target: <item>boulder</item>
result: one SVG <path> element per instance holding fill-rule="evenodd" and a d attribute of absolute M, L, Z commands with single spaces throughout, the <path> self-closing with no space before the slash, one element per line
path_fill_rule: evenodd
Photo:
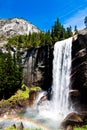
<path fill-rule="evenodd" d="M 35 91 L 36 90 L 31 90 L 29 93 L 29 106 L 33 106 L 37 105 L 38 101 L 36 101 L 41 99 L 38 99 L 38 95 L 43 92 L 42 91 L 40 88 L 39 90 Z"/>
<path fill-rule="evenodd" d="M 69 125 L 73 126 L 78 125 L 82 125 L 83 123 L 83 119 L 81 115 L 77 113 L 73 112 L 69 114 L 65 117 L 65 118 L 62 123 L 63 126 L 66 127 Z"/>

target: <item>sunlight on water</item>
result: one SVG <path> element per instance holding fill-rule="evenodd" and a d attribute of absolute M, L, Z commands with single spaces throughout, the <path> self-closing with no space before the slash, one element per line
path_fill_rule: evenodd
<path fill-rule="evenodd" d="M 60 41 L 55 44 L 54 51 L 53 69 L 53 81 L 52 90 L 53 94 L 52 101 L 52 105 L 55 113 L 60 113 L 64 115 L 65 117 L 66 115 L 70 110 L 69 105 L 69 99 L 68 101 L 69 96 L 70 82 L 71 65 L 71 58 L 72 42 L 72 38 L 67 39 L 62 41 Z"/>

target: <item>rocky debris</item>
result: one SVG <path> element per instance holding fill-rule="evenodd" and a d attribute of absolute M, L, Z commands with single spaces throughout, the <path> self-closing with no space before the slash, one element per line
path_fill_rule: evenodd
<path fill-rule="evenodd" d="M 25 20 L 20 18 L 15 18 L 11 19 L 0 19 L 0 36 L 3 40 L 3 38 L 7 38 L 18 35 L 28 35 L 30 33 L 36 32 L 37 33 L 41 31 L 36 27 L 36 26 Z"/>

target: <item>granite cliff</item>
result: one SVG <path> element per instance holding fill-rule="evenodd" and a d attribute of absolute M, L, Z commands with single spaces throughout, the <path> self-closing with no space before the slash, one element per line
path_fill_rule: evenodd
<path fill-rule="evenodd" d="M 72 45 L 72 66 L 71 79 L 71 83 L 72 89 L 77 90 L 78 90 L 78 94 L 75 96 L 77 97 L 73 96 L 71 97 L 75 100 L 73 101 L 76 101 L 78 105 L 78 103 L 85 104 L 87 104 L 87 29 L 83 29 L 85 30 L 79 31 L 78 37 L 77 35 L 77 40 L 74 41 Z"/>
<path fill-rule="evenodd" d="M 47 90 L 51 87 L 52 79 L 52 67 L 53 53 L 53 49 L 51 45 L 47 45 L 43 47 L 41 47 L 34 49 L 27 50 L 24 58 L 25 59 L 24 62 L 24 83 L 28 85 L 29 86 L 42 86 L 43 89 Z"/>
<path fill-rule="evenodd" d="M 19 18 L 13 18 L 11 19 L 0 19 L 0 40 L 3 39 L 5 39 L 13 36 L 20 35 L 28 35 L 30 33 L 36 32 L 37 33 L 41 31 L 36 27 L 36 26 L 29 22 L 23 19 Z"/>

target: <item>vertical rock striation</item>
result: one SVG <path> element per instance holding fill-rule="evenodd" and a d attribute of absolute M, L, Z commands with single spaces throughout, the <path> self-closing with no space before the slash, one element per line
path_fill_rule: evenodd
<path fill-rule="evenodd" d="M 77 103 L 81 103 L 82 105 L 87 104 L 87 29 L 83 29 L 85 30 L 80 31 L 78 35 L 77 40 L 76 39 L 73 43 L 72 50 L 72 66 L 71 79 L 71 83 L 72 89 L 76 89 L 79 90 L 79 95 L 78 93 L 77 97 L 74 97 L 74 102 L 75 100 L 79 102 Z M 72 97 L 73 99 L 73 96 Z"/>
<path fill-rule="evenodd" d="M 25 84 L 27 84 L 29 86 L 39 85 L 43 87 L 41 88 L 48 90 L 50 88 L 52 80 L 52 62 L 53 58 L 52 54 L 53 56 L 52 52 L 53 50 L 51 46 L 49 45 L 46 46 L 34 49 L 28 50 L 27 51 L 24 60 L 25 58 L 24 65 L 24 80 Z"/>

